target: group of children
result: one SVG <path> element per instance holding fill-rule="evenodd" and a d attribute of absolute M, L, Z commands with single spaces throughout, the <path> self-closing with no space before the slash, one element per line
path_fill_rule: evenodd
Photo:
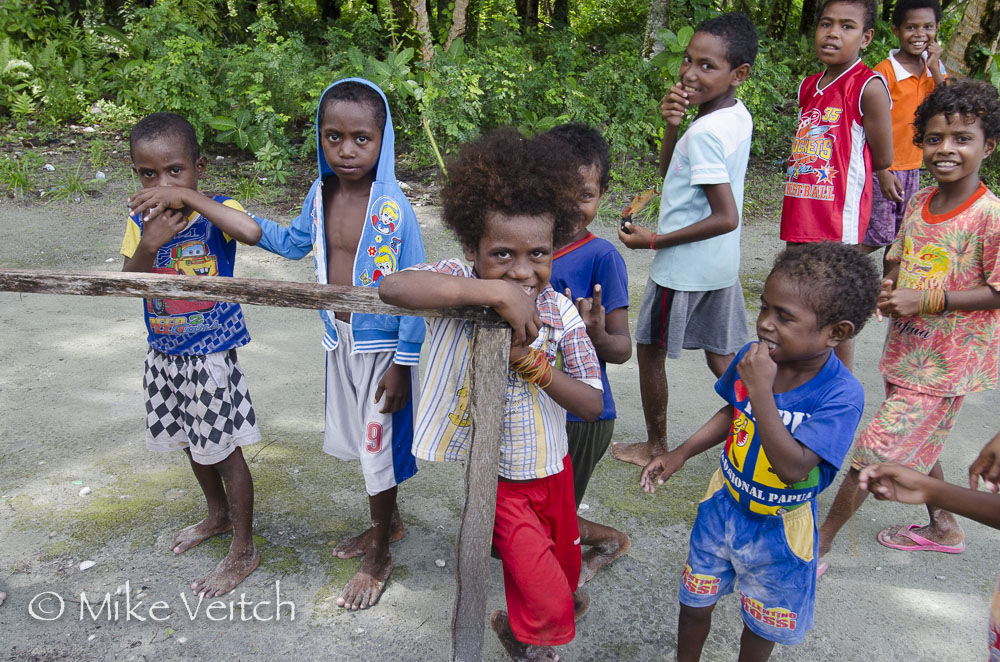
<path fill-rule="evenodd" d="M 799 86 L 799 121 L 787 170 L 780 236 L 789 244 L 777 258 L 761 295 L 755 342 L 750 343 L 739 271 L 743 193 L 753 121 L 736 90 L 751 74 L 758 46 L 755 26 L 739 13 L 702 22 L 687 45 L 678 81 L 660 102 L 665 125 L 659 165 L 664 181 L 656 233 L 626 221 L 618 232 L 625 247 L 656 251 L 635 327 L 646 442 L 612 446 L 614 457 L 643 466 L 639 485 L 652 493 L 694 455 L 724 442 L 719 464 L 698 511 L 681 580 L 677 659 L 699 660 L 717 599 L 739 585 L 744 626 L 740 659 L 767 660 L 775 642 L 798 644 L 813 624 L 815 587 L 834 536 L 871 488 L 877 497 L 928 501 L 932 524 L 883 530 L 878 542 L 897 549 L 962 552 L 962 531 L 946 508 L 996 524 L 996 501 L 939 488 L 902 469 L 869 465 L 894 460 L 940 480 L 939 452 L 966 393 L 996 387 L 1000 274 L 1000 201 L 979 182 L 978 168 L 1000 140 L 1000 104 L 994 87 L 968 80 L 944 83 L 935 36 L 940 9 L 935 0 L 898 0 L 892 24 L 901 46 L 872 73 L 859 59 L 876 22 L 874 0 L 826 0 L 819 9 L 815 52 L 826 68 Z M 237 240 L 296 260 L 313 253 L 317 283 L 377 287 L 382 300 L 409 309 L 492 306 L 513 329 L 503 415 L 493 545 L 502 563 L 507 607 L 490 615 L 491 627 L 514 659 L 555 659 L 590 603 L 582 585 L 631 546 L 627 534 L 577 515 L 591 475 L 612 441 L 616 411 L 605 366 L 631 358 L 627 269 L 616 247 L 588 231 L 609 181 L 608 145 L 594 128 L 570 123 L 529 139 L 504 128 L 462 147 L 442 191 L 443 221 L 460 241 L 465 258 L 427 263 L 415 214 L 394 178 L 394 129 L 385 95 L 365 79 L 344 79 L 322 93 L 316 117 L 318 176 L 290 227 L 253 216 L 228 197 L 199 194 L 196 184 L 205 167 L 192 126 L 176 115 L 161 112 L 140 120 L 130 135 L 131 157 L 143 188 L 130 198 L 131 215 L 122 248 L 126 271 L 231 276 Z M 336 545 L 336 556 L 365 558 L 336 602 L 348 609 L 374 606 L 393 568 L 389 545 L 405 535 L 396 490 L 425 461 L 464 461 L 470 440 L 471 322 L 320 311 L 325 333 L 325 453 L 361 462 L 372 526 Z M 234 530 L 230 553 L 191 589 L 215 597 L 235 588 L 259 563 L 251 533 L 254 487 L 240 448 L 261 438 L 235 349 L 250 341 L 238 304 L 151 299 L 144 302 L 149 344 L 145 372 L 148 448 L 184 449 L 208 502 L 208 517 L 176 534 L 171 549 L 178 554 L 221 532 Z M 851 466 L 822 529 L 817 530 L 817 495 L 835 479 L 861 420 L 865 392 L 851 373 L 853 338 L 875 312 L 892 317 L 881 365 L 887 399 L 851 454 Z M 666 360 L 686 349 L 703 349 L 723 406 L 677 448 L 668 448 Z M 1000 463 L 984 449 L 975 473 L 995 482 Z M 883 279 L 864 254 L 887 245 Z M 429 340 L 423 385 L 416 370 L 426 329 Z M 918 192 L 921 160 L 938 185 Z M 682 136 L 678 127 L 691 107 L 698 111 Z"/>

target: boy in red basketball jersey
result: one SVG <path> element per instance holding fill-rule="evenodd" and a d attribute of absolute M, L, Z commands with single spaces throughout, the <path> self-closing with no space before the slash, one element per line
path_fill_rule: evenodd
<path fill-rule="evenodd" d="M 888 168 L 893 160 L 890 96 L 884 80 L 861 62 L 860 52 L 873 38 L 877 9 L 876 0 L 826 0 L 820 8 L 815 37 L 815 51 L 826 70 L 804 79 L 799 88 L 799 120 L 788 165 L 779 237 L 790 244 L 830 240 L 857 245 L 864 238 L 871 210 L 872 194 L 872 172 Z M 850 370 L 853 362 L 853 341 L 838 345 L 837 354 Z"/>

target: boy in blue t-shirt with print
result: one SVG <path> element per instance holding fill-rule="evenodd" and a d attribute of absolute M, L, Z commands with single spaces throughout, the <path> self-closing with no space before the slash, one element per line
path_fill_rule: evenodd
<path fill-rule="evenodd" d="M 813 624 L 817 559 L 816 496 L 832 482 L 853 440 L 864 406 L 864 389 L 832 351 L 838 344 L 856 335 L 874 311 L 880 283 L 872 263 L 852 246 L 830 241 L 789 247 L 778 256 L 765 284 L 756 326 L 759 340 L 742 348 L 714 388 L 727 403 L 679 448 L 654 458 L 642 471 L 639 484 L 649 493 L 679 470 L 688 459 L 725 441 L 720 464 L 700 505 L 691 535 L 689 555 L 681 579 L 678 631 L 678 661 L 698 660 L 711 626 L 712 611 L 719 597 L 733 590 L 735 579 L 739 581 L 744 626 L 739 659 L 767 660 L 775 643 L 799 644 Z"/>
<path fill-rule="evenodd" d="M 609 185 L 609 145 L 596 129 L 581 123 L 572 123 L 554 127 L 549 133 L 567 145 L 582 179 L 578 201 L 583 216 L 566 243 L 555 251 L 550 282 L 554 290 L 562 292 L 576 304 L 599 359 L 603 389 L 603 410 L 597 421 L 587 422 L 567 411 L 567 431 L 576 505 L 580 506 L 593 471 L 609 447 L 614 430 L 616 411 L 607 374 L 606 363 L 623 364 L 631 357 L 632 347 L 628 323 L 629 296 L 626 265 L 622 257 L 611 243 L 594 235 L 587 229 L 596 216 L 600 201 Z M 590 521 L 577 515 L 582 545 L 590 548 L 583 553 L 579 586 L 593 578 L 599 570 L 625 553 L 630 546 L 629 536 L 619 530 Z"/>
<path fill-rule="evenodd" d="M 159 452 L 184 449 L 209 506 L 207 518 L 176 533 L 170 547 L 177 555 L 222 532 L 234 531 L 229 553 L 211 572 L 191 585 L 192 592 L 212 598 L 228 593 L 256 568 L 260 560 L 252 539 L 253 483 L 241 447 L 261 439 L 246 383 L 235 352 L 250 340 L 239 304 L 223 302 L 152 299 L 143 301 L 149 344 L 142 385 L 146 396 L 147 448 Z M 134 170 L 143 188 L 129 199 L 131 214 L 121 248 L 125 272 L 147 272 L 194 276 L 232 277 L 237 242 L 255 245 L 262 234 L 258 225 L 235 200 L 222 196 L 209 197 L 196 190 L 206 164 L 192 126 L 182 116 L 160 112 L 141 119 L 130 132 L 130 152 Z"/>
<path fill-rule="evenodd" d="M 740 234 L 745 175 L 750 151 L 753 123 L 746 106 L 735 97 L 736 89 L 748 76 L 757 53 L 758 39 L 754 24 L 743 14 L 728 13 L 699 24 L 685 51 L 678 81 L 660 103 L 665 124 L 660 157 L 660 173 L 664 178 L 657 233 L 627 222 L 619 232 L 619 239 L 630 249 L 652 249 L 655 253 L 638 315 L 636 338 L 640 391 L 647 432 L 646 442 L 613 445 L 612 453 L 617 459 L 643 466 L 654 456 L 667 451 L 667 415 L 668 393 L 665 359 L 679 359 L 683 349 L 702 349 L 711 372 L 718 378 L 748 337 L 744 297 L 739 280 Z M 679 125 L 688 108 L 697 106 L 697 115 L 678 140 Z"/>

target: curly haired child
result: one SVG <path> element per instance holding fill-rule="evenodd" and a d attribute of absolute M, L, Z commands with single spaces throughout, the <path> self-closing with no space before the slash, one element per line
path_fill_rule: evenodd
<path fill-rule="evenodd" d="M 820 530 L 819 553 L 826 555 L 836 534 L 869 493 L 859 489 L 859 471 L 868 464 L 894 462 L 942 479 L 939 456 L 967 393 L 996 388 L 1000 310 L 1000 200 L 980 181 L 979 169 L 1000 140 L 1000 102 L 997 90 L 987 83 L 965 79 L 937 87 L 916 109 L 914 142 L 922 146 L 924 163 L 938 183 L 913 195 L 901 228 L 886 257 L 893 265 L 882 284 L 878 310 L 891 319 L 880 365 L 887 397 L 873 420 L 861 433 L 847 474 Z M 878 542 L 896 550 L 959 553 L 965 549 L 964 534 L 951 512 L 929 505 L 930 524 L 889 527 L 878 534 Z M 828 565 L 823 561 L 819 568 L 821 575 Z"/>
<path fill-rule="evenodd" d="M 716 384 L 716 391 L 727 403 L 680 447 L 653 459 L 643 470 L 639 482 L 649 493 L 679 470 L 689 458 L 725 442 L 719 466 L 700 505 L 691 534 L 689 555 L 681 578 L 677 660 L 699 660 L 708 634 L 716 601 L 739 581 L 743 624 L 739 660 L 767 660 L 775 643 L 799 644 L 813 624 L 816 576 L 816 496 L 832 482 L 849 449 L 863 410 L 864 394 L 861 385 L 832 351 L 860 330 L 874 310 L 879 288 L 878 275 L 869 260 L 853 247 L 831 241 L 789 247 L 778 256 L 765 284 L 756 325 L 759 342 L 745 345 Z"/>
<path fill-rule="evenodd" d="M 565 423 L 567 410 L 588 421 L 596 420 L 603 408 L 600 368 L 595 351 L 575 305 L 549 285 L 554 246 L 565 242 L 581 217 L 578 205 L 579 177 L 563 143 L 544 134 L 528 141 L 510 129 L 497 131 L 463 147 L 457 161 L 449 167 L 449 180 L 442 191 L 443 219 L 461 243 L 470 266 L 453 259 L 418 266 L 386 277 L 379 286 L 380 298 L 392 304 L 419 309 L 474 305 L 492 306 L 513 328 L 505 400 L 493 542 L 502 562 L 508 611 L 494 611 L 490 623 L 506 650 L 516 659 L 556 659 L 552 646 L 568 643 L 575 635 L 575 615 L 582 615 L 590 599 L 577 586 L 582 562 Z M 426 382 L 420 398 L 413 450 L 418 459 L 441 461 L 463 461 L 472 435 L 469 406 L 470 326 L 460 319 L 427 319 L 430 340 Z"/>

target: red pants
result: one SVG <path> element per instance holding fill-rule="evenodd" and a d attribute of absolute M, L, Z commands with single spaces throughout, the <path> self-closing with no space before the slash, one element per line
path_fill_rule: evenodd
<path fill-rule="evenodd" d="M 503 563 L 504 583 L 510 626 L 518 641 L 528 644 L 551 646 L 570 642 L 575 634 L 573 593 L 576 589 L 581 567 L 580 539 L 575 506 L 571 465 L 568 454 L 564 460 L 564 470 L 558 474 L 529 482 L 498 482 L 498 489 L 493 541 Z"/>

